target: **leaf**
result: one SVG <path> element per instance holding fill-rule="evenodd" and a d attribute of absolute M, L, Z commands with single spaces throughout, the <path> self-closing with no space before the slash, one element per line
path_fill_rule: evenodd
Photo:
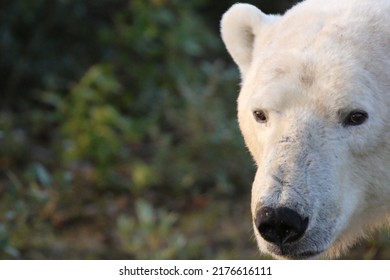
<path fill-rule="evenodd" d="M 46 187 L 50 187 L 52 184 L 52 177 L 43 165 L 39 163 L 38 163 L 36 164 L 35 165 L 35 172 L 38 180 L 42 185 Z"/>
<path fill-rule="evenodd" d="M 154 225 L 156 221 L 155 211 L 154 210 L 150 203 L 142 199 L 138 199 L 135 203 L 135 206 L 138 218 L 141 224 L 145 226 L 150 227 Z"/>

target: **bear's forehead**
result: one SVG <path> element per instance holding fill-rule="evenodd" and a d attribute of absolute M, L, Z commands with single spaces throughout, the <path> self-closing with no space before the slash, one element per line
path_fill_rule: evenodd
<path fill-rule="evenodd" d="M 363 60 L 365 51 L 350 47 L 350 44 L 345 43 L 345 37 L 341 40 L 335 41 L 327 36 L 318 33 L 303 38 L 301 34 L 297 34 L 296 45 L 285 41 L 285 37 L 277 35 L 270 41 L 268 46 L 258 44 L 253 53 L 253 60 L 250 71 L 243 84 L 250 84 L 252 89 L 256 89 L 252 94 L 261 94 L 262 91 L 270 92 L 281 92 L 281 94 L 292 94 L 311 99 L 315 102 L 319 102 L 321 98 L 327 102 L 335 102 L 343 98 L 343 95 L 350 95 L 358 87 L 364 88 L 358 85 L 367 79 L 367 70 L 363 69 L 366 65 Z M 326 27 L 325 33 L 331 32 L 329 29 L 336 33 L 339 27 Z"/>
<path fill-rule="evenodd" d="M 331 57 L 321 57 L 315 52 L 292 50 L 283 50 L 276 52 L 272 52 L 267 58 L 261 57 L 253 64 L 252 72 L 247 79 L 253 79 L 253 84 L 254 88 L 260 87 L 273 88 L 279 88 L 283 91 L 287 89 L 295 89 L 304 92 L 317 92 L 321 91 L 323 96 L 323 91 L 327 92 L 338 91 L 348 91 L 348 81 L 357 81 L 356 76 L 359 72 L 353 66 L 351 62 L 345 61 Z"/>
<path fill-rule="evenodd" d="M 355 107 L 361 107 L 360 102 L 367 98 L 358 97 L 368 92 L 361 90 L 366 88 L 365 77 L 365 72 L 362 72 L 357 69 L 358 65 L 352 66 L 346 61 L 334 59 L 320 59 L 317 54 L 308 52 L 301 52 L 294 50 L 288 51 L 274 52 L 269 58 L 258 62 L 258 64 L 253 66 L 252 71 L 244 82 L 241 93 L 240 100 L 246 100 L 245 102 L 249 107 L 267 109 L 274 111 L 282 111 L 289 108 L 299 107 L 304 106 L 309 107 L 317 111 L 327 112 L 331 114 L 342 108 Z"/>

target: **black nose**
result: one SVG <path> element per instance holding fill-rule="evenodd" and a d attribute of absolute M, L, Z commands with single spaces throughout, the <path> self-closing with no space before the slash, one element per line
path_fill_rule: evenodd
<path fill-rule="evenodd" d="M 263 207 L 258 212 L 255 218 L 255 225 L 260 234 L 266 241 L 279 245 L 285 244 L 292 243 L 300 239 L 304 234 L 307 228 L 308 224 L 308 218 L 304 218 L 295 211 L 291 209 L 284 207 L 277 208 Z"/>

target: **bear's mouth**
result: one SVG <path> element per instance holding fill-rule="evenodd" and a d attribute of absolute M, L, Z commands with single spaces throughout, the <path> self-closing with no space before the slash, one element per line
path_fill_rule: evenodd
<path fill-rule="evenodd" d="M 323 251 L 305 251 L 300 253 L 294 254 L 295 253 L 291 254 L 281 255 L 281 257 L 291 259 L 311 259 L 317 257 L 323 253 Z"/>
<path fill-rule="evenodd" d="M 286 259 L 296 260 L 311 259 L 320 257 L 320 255 L 324 253 L 325 250 L 314 250 L 300 251 L 302 252 L 291 250 L 287 250 L 282 247 L 271 247 L 273 248 L 268 248 L 270 253 L 279 258 Z"/>

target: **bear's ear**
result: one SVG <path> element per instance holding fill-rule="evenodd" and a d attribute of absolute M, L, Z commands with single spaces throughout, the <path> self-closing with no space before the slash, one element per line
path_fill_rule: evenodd
<path fill-rule="evenodd" d="M 221 22 L 221 32 L 222 38 L 228 51 L 239 68 L 243 79 L 252 61 L 252 54 L 254 46 L 254 42 L 257 34 L 265 25 L 270 23 L 276 16 L 268 16 L 252 5 L 239 3 L 232 6 L 223 16 Z"/>

